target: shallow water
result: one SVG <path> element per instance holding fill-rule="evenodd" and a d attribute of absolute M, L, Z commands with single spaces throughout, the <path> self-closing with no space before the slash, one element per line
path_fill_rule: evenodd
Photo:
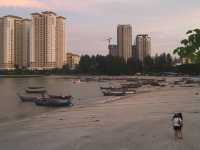
<path fill-rule="evenodd" d="M 50 108 L 46 108 L 35 106 L 35 104 L 33 103 L 22 103 L 18 97 L 16 93 L 23 92 L 26 87 L 31 86 L 45 86 L 49 93 L 54 94 L 61 94 L 65 95 L 70 94 L 74 97 L 74 103 L 77 104 L 82 104 L 91 102 L 96 100 L 101 97 L 102 97 L 101 91 L 99 89 L 100 83 L 94 82 L 85 82 L 74 84 L 73 81 L 62 77 L 50 76 L 52 77 L 47 77 L 25 78 L 0 78 L 0 99 L 1 103 L 0 108 L 0 122 L 4 122 L 9 121 L 20 119 L 33 116 L 34 115 L 41 114 L 41 113 L 55 110 L 55 107 L 54 109 Z"/>

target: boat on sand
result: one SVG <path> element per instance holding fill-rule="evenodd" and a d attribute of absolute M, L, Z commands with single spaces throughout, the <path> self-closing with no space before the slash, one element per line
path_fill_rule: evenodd
<path fill-rule="evenodd" d="M 38 106 L 53 107 L 68 107 L 73 106 L 73 105 L 70 99 L 62 99 L 56 98 L 44 97 L 40 97 L 42 98 L 38 98 L 35 100 L 35 104 Z"/>

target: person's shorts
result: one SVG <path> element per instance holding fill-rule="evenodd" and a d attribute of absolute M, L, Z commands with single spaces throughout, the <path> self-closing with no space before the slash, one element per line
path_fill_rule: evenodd
<path fill-rule="evenodd" d="M 181 130 L 181 125 L 180 127 L 178 126 L 174 126 L 174 130 Z"/>

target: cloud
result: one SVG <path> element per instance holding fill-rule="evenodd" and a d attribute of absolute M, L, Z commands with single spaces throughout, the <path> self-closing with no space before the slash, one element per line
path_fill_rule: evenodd
<path fill-rule="evenodd" d="M 14 7 L 29 8 L 49 8 L 46 6 L 48 5 L 44 3 L 36 0 L 0 0 L 0 7 Z"/>
<path fill-rule="evenodd" d="M 57 14 L 65 16 L 67 19 L 69 45 L 69 49 L 71 49 L 81 53 L 89 53 L 93 54 L 100 53 L 107 53 L 107 43 L 104 39 L 108 36 L 112 36 L 114 44 L 116 41 L 116 30 L 117 24 L 132 24 L 134 36 L 140 33 L 149 33 L 152 38 L 152 49 L 154 53 L 166 52 L 171 51 L 178 45 L 181 39 L 185 37 L 185 33 L 187 30 L 199 27 L 200 22 L 198 18 L 200 18 L 200 13 L 199 9 L 200 5 L 200 1 L 194 0 L 182 0 L 180 1 L 168 0 L 101 0 L 0 0 L 0 7 L 2 11 L 0 13 L 3 15 L 7 13 L 13 12 L 17 15 L 27 15 L 33 11 L 51 10 L 57 12 Z"/>

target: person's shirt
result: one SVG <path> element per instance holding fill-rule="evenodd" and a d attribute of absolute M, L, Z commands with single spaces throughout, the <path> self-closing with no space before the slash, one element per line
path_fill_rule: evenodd
<path fill-rule="evenodd" d="M 176 127 L 181 127 L 183 123 L 182 119 L 178 117 L 174 117 L 176 118 L 173 118 L 173 126 Z"/>

